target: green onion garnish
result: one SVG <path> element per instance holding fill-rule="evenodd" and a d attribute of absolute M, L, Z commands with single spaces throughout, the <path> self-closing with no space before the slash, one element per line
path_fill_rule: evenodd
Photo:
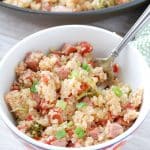
<path fill-rule="evenodd" d="M 65 110 L 67 105 L 67 102 L 66 102 L 62 100 L 58 100 L 56 104 L 56 107 L 58 107 L 62 109 L 63 110 Z"/>
<path fill-rule="evenodd" d="M 82 129 L 84 128 L 78 127 L 75 129 L 75 133 L 78 139 L 79 138 L 83 138 L 85 135 L 85 131 Z"/>
<path fill-rule="evenodd" d="M 88 72 L 90 71 L 90 66 L 86 63 L 82 63 L 82 66 L 81 67 Z"/>
<path fill-rule="evenodd" d="M 57 131 L 55 137 L 58 139 L 64 138 L 66 136 L 66 132 L 63 128 L 62 130 Z"/>
<path fill-rule="evenodd" d="M 112 89 L 112 90 L 115 94 L 116 96 L 121 97 L 123 93 L 122 92 L 120 88 L 116 86 L 115 85 Z"/>
<path fill-rule="evenodd" d="M 81 102 L 79 103 L 75 106 L 79 109 L 80 109 L 87 106 L 87 103 L 85 102 Z"/>
<path fill-rule="evenodd" d="M 39 81 L 35 81 L 35 83 L 34 81 L 30 89 L 31 92 L 36 93 L 38 92 L 36 87 L 39 83 Z"/>

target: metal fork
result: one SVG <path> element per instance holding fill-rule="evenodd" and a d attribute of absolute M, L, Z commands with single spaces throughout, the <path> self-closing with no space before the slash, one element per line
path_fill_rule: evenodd
<path fill-rule="evenodd" d="M 131 40 L 135 37 L 135 35 L 148 20 L 149 18 L 150 20 L 150 5 L 148 5 L 148 6 L 143 13 L 136 22 L 126 34 L 121 42 L 111 53 L 108 57 L 104 58 L 96 58 L 95 61 L 98 66 L 99 66 L 99 65 L 103 67 L 104 71 L 108 72 L 109 73 L 113 72 L 112 71 L 112 67 L 111 66 L 115 59 L 123 49 L 128 43 Z"/>

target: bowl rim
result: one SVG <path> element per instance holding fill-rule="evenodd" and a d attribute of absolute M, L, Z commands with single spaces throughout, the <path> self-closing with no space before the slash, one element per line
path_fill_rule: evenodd
<path fill-rule="evenodd" d="M 82 11 L 78 12 L 52 12 L 37 10 L 30 9 L 18 7 L 10 4 L 4 3 L 1 1 L 0 2 L 0 6 L 5 7 L 10 9 L 15 10 L 22 12 L 35 14 L 44 15 L 65 16 L 80 16 L 101 14 L 107 14 L 113 12 L 124 10 L 141 4 L 147 1 L 148 0 L 134 0 L 132 1 L 127 3 L 114 6 L 110 7 L 97 10 Z"/>
<path fill-rule="evenodd" d="M 74 150 L 78 150 L 82 148 L 82 150 L 96 149 L 100 149 L 109 147 L 121 141 L 122 141 L 132 134 L 142 123 L 146 117 L 149 111 L 148 109 L 143 111 L 141 118 L 138 118 L 130 128 L 120 135 L 113 139 L 102 143 L 90 146 L 77 148 L 73 148 L 59 147 L 51 145 L 48 145 L 41 142 L 35 140 L 29 137 L 17 129 L 17 127 L 12 123 L 1 109 L 0 110 L 0 115 L 2 118 L 2 119 L 8 128 L 16 135 L 21 139 L 34 146 L 40 148 L 44 149 L 48 149 L 63 150 L 73 149 Z M 35 37 L 37 37 L 41 35 L 42 34 L 46 34 L 46 32 L 64 29 L 73 28 L 80 28 L 92 30 L 96 30 L 98 32 L 103 32 L 114 36 L 114 37 L 122 39 L 120 36 L 113 32 L 106 30 L 102 28 L 86 25 L 61 25 L 63 26 L 58 26 L 49 28 L 47 29 L 41 30 L 24 38 L 24 39 L 19 42 L 13 47 L 7 53 L 3 58 L 0 63 L 0 68 L 2 68 L 5 63 L 5 62 L 17 48 L 25 42 Z M 146 70 L 147 76 L 150 75 L 150 71 L 145 61 L 143 59 L 142 63 Z"/>

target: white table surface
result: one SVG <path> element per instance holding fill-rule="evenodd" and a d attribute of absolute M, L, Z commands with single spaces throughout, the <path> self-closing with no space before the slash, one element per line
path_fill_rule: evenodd
<path fill-rule="evenodd" d="M 55 21 L 50 18 L 44 18 L 40 16 L 35 16 L 27 14 L 22 14 L 16 13 L 13 11 L 8 11 L 7 9 L 3 8 L 0 7 L 0 57 L 1 59 L 8 50 L 15 44 L 20 40 L 26 36 L 39 30 L 49 27 L 57 25 L 66 24 L 71 24 L 73 23 L 78 24 L 82 22 L 82 24 L 89 24 L 105 28 L 123 35 L 124 34 L 125 34 L 141 13 L 143 8 L 138 9 L 133 11 L 128 11 L 124 13 L 120 13 L 120 15 L 115 15 L 112 17 L 108 17 L 95 19 L 95 21 L 91 23 L 90 19 L 74 21 L 75 20 L 66 20 L 66 21 L 59 19 Z M 150 114 L 149 114 L 144 122 L 138 130 L 134 135 L 132 139 L 123 147 L 123 150 L 150 150 Z M 28 150 L 18 141 L 17 141 L 2 121 L 0 118 L 0 150 Z"/>

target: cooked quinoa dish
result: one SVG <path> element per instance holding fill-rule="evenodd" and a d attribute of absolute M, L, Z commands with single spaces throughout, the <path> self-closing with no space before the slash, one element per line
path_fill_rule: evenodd
<path fill-rule="evenodd" d="M 6 3 L 17 6 L 23 8 L 27 8 L 35 10 L 49 11 L 54 12 L 73 12 L 84 11 L 100 9 L 117 5 L 123 4 L 132 1 L 130 0 L 3 0 L 4 3 Z"/>
<path fill-rule="evenodd" d="M 134 122 L 138 116 L 140 107 L 142 102 L 143 90 L 141 89 L 132 90 L 129 86 L 119 80 L 117 76 L 118 76 L 120 69 L 117 64 L 112 65 L 112 74 L 111 79 L 107 72 L 102 67 L 97 65 L 94 60 L 94 56 L 92 54 L 93 49 L 92 45 L 87 42 L 81 42 L 73 44 L 64 44 L 59 50 L 51 49 L 47 54 L 37 51 L 27 53 L 23 61 L 19 63 L 15 70 L 16 78 L 12 84 L 10 90 L 5 94 L 5 99 L 16 121 L 17 128 L 24 133 L 34 139 L 47 144 L 52 145 L 66 147 L 83 147 L 98 144 L 112 139 L 118 136 L 127 130 Z"/>

